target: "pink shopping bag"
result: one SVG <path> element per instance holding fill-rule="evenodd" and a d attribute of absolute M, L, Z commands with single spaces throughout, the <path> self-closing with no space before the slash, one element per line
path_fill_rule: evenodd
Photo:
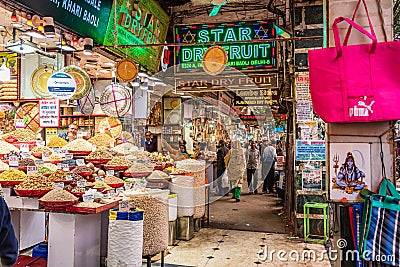
<path fill-rule="evenodd" d="M 353 21 L 347 18 L 341 17 L 336 18 L 332 27 L 335 40 L 335 47 L 309 51 L 310 91 L 315 112 L 326 122 L 339 122 L 343 123 L 394 120 L 400 119 L 400 42 L 396 41 L 390 42 L 378 42 L 364 1 L 362 0 L 366 9 L 371 32 L 371 34 Z M 346 45 L 352 26 L 371 40 L 371 44 Z M 337 24 L 344 21 L 350 24 L 348 33 L 342 47 Z"/>

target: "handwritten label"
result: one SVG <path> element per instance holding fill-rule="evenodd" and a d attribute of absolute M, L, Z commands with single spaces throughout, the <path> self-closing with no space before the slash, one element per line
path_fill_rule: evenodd
<path fill-rule="evenodd" d="M 60 152 L 59 152 L 61 157 L 63 157 L 64 158 L 68 152 L 67 150 L 60 150 Z"/>
<path fill-rule="evenodd" d="M 67 171 L 69 171 L 69 165 L 67 164 L 61 164 L 62 170 Z"/>
<path fill-rule="evenodd" d="M 21 143 L 20 146 L 20 151 L 23 152 L 29 152 L 29 145 L 25 143 Z"/>
<path fill-rule="evenodd" d="M 36 146 L 45 146 L 45 142 L 40 140 L 36 140 Z"/>
<path fill-rule="evenodd" d="M 15 122 L 15 127 L 18 128 L 24 128 L 25 126 L 25 124 L 24 119 L 16 119 Z"/>
<path fill-rule="evenodd" d="M 65 159 L 68 160 L 69 159 L 73 159 L 73 154 L 67 153 L 65 155 Z"/>
<path fill-rule="evenodd" d="M 76 159 L 76 162 L 77 166 L 81 166 L 85 165 L 84 159 Z"/>
<path fill-rule="evenodd" d="M 94 202 L 94 195 L 92 194 L 84 194 L 83 197 L 82 196 L 84 202 Z"/>
<path fill-rule="evenodd" d="M 28 176 L 34 174 L 38 172 L 38 170 L 37 166 L 27 166 L 27 174 Z"/>
<path fill-rule="evenodd" d="M 19 163 L 18 165 L 19 162 L 18 157 L 14 156 L 13 156 L 9 158 L 9 165 L 12 167 L 18 167 Z"/>
<path fill-rule="evenodd" d="M 119 203 L 119 211 L 124 212 L 128 212 L 129 210 L 129 201 L 127 200 L 121 200 Z"/>
<path fill-rule="evenodd" d="M 115 143 L 114 142 L 110 142 L 110 148 L 114 148 L 115 147 Z"/>
<path fill-rule="evenodd" d="M 124 188 L 122 187 L 120 187 L 116 189 L 116 194 L 122 193 L 124 190 Z"/>
<path fill-rule="evenodd" d="M 103 193 L 103 198 L 110 198 L 110 194 L 109 193 L 105 193 L 104 195 Z"/>
<path fill-rule="evenodd" d="M 108 194 L 109 193 L 111 198 L 115 197 L 115 191 L 113 188 L 112 190 L 109 190 Z"/>
<path fill-rule="evenodd" d="M 104 182 L 104 176 L 98 176 L 95 178 L 95 182 Z"/>
<path fill-rule="evenodd" d="M 50 157 L 49 159 L 50 153 L 46 152 L 44 153 L 42 153 L 42 157 L 43 161 L 47 161 L 46 162 L 50 161 Z"/>
<path fill-rule="evenodd" d="M 86 180 L 82 179 L 82 180 L 77 181 L 77 187 L 86 187 Z"/>
<path fill-rule="evenodd" d="M 109 176 L 113 176 L 115 174 L 114 170 L 106 170 L 106 175 Z"/>
<path fill-rule="evenodd" d="M 94 151 L 98 148 L 97 147 L 96 145 L 92 145 L 92 151 Z"/>
<path fill-rule="evenodd" d="M 62 164 L 61 163 L 57 163 L 56 167 L 57 165 L 57 169 L 62 169 Z"/>
<path fill-rule="evenodd" d="M 131 188 L 132 188 L 132 183 L 130 182 L 124 182 L 124 186 L 125 190 L 127 190 Z"/>
<path fill-rule="evenodd" d="M 21 154 L 22 158 L 27 159 L 25 158 L 30 158 L 31 157 L 31 153 L 29 152 L 22 152 Z"/>
<path fill-rule="evenodd" d="M 39 160 L 34 160 L 34 162 L 37 167 L 42 166 L 44 165 L 44 161 L 41 159 L 37 159 Z"/>
<path fill-rule="evenodd" d="M 55 189 L 64 189 L 64 183 L 62 182 L 57 182 L 59 183 L 55 183 L 54 186 Z"/>
<path fill-rule="evenodd" d="M 69 181 L 73 180 L 73 179 L 72 175 L 68 174 L 66 176 L 66 180 Z"/>

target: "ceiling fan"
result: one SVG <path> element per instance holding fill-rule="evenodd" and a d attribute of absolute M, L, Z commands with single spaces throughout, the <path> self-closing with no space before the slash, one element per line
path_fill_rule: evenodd
<path fill-rule="evenodd" d="M 210 17 L 212 16 L 216 16 L 218 13 L 221 7 L 228 3 L 230 1 L 228 0 L 211 0 L 211 4 L 214 6 L 212 10 L 209 15 Z"/>

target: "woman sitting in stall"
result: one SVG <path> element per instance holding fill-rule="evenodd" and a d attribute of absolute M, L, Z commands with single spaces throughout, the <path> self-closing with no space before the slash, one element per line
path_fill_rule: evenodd
<path fill-rule="evenodd" d="M 198 143 L 194 143 L 193 145 L 194 149 L 194 153 L 191 156 L 191 158 L 199 160 L 203 160 L 205 159 L 205 155 L 203 151 L 200 148 L 200 144 Z"/>
<path fill-rule="evenodd" d="M 170 153 L 171 154 L 171 158 L 176 161 L 182 160 L 190 158 L 190 154 L 187 152 L 186 147 L 186 143 L 183 139 L 183 141 L 179 141 L 179 150 L 173 148 L 167 141 L 163 139 L 162 142 Z"/>

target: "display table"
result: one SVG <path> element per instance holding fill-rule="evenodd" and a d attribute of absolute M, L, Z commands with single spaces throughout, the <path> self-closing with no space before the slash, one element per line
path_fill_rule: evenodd
<path fill-rule="evenodd" d="M 19 243 L 19 249 L 22 250 L 33 246 L 45 240 L 45 213 L 49 213 L 48 230 L 48 266 L 75 266 L 96 267 L 100 266 L 101 248 L 101 241 L 105 241 L 102 236 L 102 230 L 109 225 L 102 225 L 102 217 L 108 217 L 108 210 L 118 205 L 119 200 L 115 200 L 96 208 L 79 208 L 75 206 L 70 206 L 67 211 L 46 211 L 39 206 L 38 198 L 30 198 L 13 196 L 11 188 L 4 188 L 5 199 L 10 208 L 13 224 Z"/>

